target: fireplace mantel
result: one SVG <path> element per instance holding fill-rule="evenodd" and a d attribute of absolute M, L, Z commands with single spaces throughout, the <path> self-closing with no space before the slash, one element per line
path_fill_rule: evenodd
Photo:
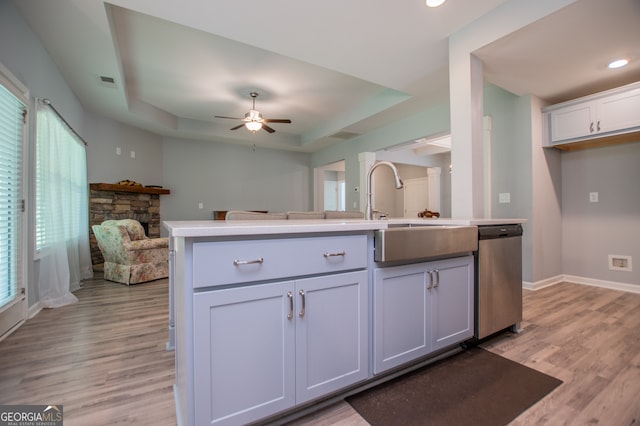
<path fill-rule="evenodd" d="M 134 186 L 114 184 L 104 183 L 92 183 L 89 185 L 91 190 L 107 191 L 126 192 L 152 194 L 165 195 L 170 194 L 170 190 L 162 188 L 154 187 Z"/>

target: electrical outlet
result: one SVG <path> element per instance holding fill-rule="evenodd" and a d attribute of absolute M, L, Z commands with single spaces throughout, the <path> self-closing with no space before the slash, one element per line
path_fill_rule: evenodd
<path fill-rule="evenodd" d="M 199 209 L 203 209 L 203 204 L 201 201 L 199 204 L 198 202 L 198 207 Z"/>
<path fill-rule="evenodd" d="M 135 159 L 136 155 L 136 152 L 132 150 L 131 152 L 130 150 L 130 155 L 132 159 Z"/>
<path fill-rule="evenodd" d="M 121 149 L 120 147 L 116 147 L 116 155 L 120 156 L 122 152 L 121 153 Z"/>
<path fill-rule="evenodd" d="M 510 203 L 510 193 L 499 193 L 499 203 Z"/>
<path fill-rule="evenodd" d="M 598 192 L 590 192 L 589 195 L 589 202 L 593 203 L 597 203 L 598 201 Z"/>

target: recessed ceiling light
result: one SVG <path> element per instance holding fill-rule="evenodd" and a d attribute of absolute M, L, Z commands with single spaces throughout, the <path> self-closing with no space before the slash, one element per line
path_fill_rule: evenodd
<path fill-rule="evenodd" d="M 623 67 L 627 65 L 629 61 L 626 59 L 617 59 L 619 60 L 615 60 L 608 64 L 608 68 L 612 69 L 619 68 Z"/>
<path fill-rule="evenodd" d="M 437 7 L 443 4 L 446 0 L 426 0 L 426 5 L 429 7 Z"/>

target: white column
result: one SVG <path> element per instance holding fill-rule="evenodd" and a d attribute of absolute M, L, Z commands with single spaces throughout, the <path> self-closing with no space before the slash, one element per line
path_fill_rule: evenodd
<path fill-rule="evenodd" d="M 452 218 L 484 217 L 483 186 L 483 166 L 482 89 L 482 62 L 472 55 L 476 50 L 509 34 L 578 0 L 509 0 L 449 37 L 449 67 L 452 150 Z"/>
<path fill-rule="evenodd" d="M 452 166 L 452 218 L 481 218 L 484 214 L 484 186 L 483 182 L 484 172 L 484 163 L 483 144 L 484 135 L 482 119 L 483 115 L 483 86 L 482 63 L 474 56 L 465 51 L 459 52 L 452 48 L 450 54 L 450 77 Z"/>
<path fill-rule="evenodd" d="M 361 152 L 358 156 L 360 167 L 360 182 L 359 187 L 360 195 L 359 199 L 360 211 L 365 212 L 367 204 L 367 175 L 370 168 L 372 167 L 376 160 L 376 155 L 372 152 Z M 373 182 L 372 185 L 372 194 L 374 194 L 373 187 Z"/>
<path fill-rule="evenodd" d="M 428 181 L 428 210 L 436 212 L 441 212 L 440 207 L 440 193 L 441 171 L 441 167 L 431 167 L 427 169 Z"/>

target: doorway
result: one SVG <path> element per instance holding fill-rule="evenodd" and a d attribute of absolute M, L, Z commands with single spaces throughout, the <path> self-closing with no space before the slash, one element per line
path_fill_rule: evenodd
<path fill-rule="evenodd" d="M 429 186 L 428 177 L 423 178 L 409 179 L 404 180 L 404 218 L 417 218 L 419 212 L 421 212 L 428 208 L 429 194 Z"/>
<path fill-rule="evenodd" d="M 335 210 L 342 211 L 346 210 L 346 191 L 345 168 L 345 160 L 340 161 L 315 168 L 315 189 L 314 210 L 322 211 L 325 210 Z"/>

